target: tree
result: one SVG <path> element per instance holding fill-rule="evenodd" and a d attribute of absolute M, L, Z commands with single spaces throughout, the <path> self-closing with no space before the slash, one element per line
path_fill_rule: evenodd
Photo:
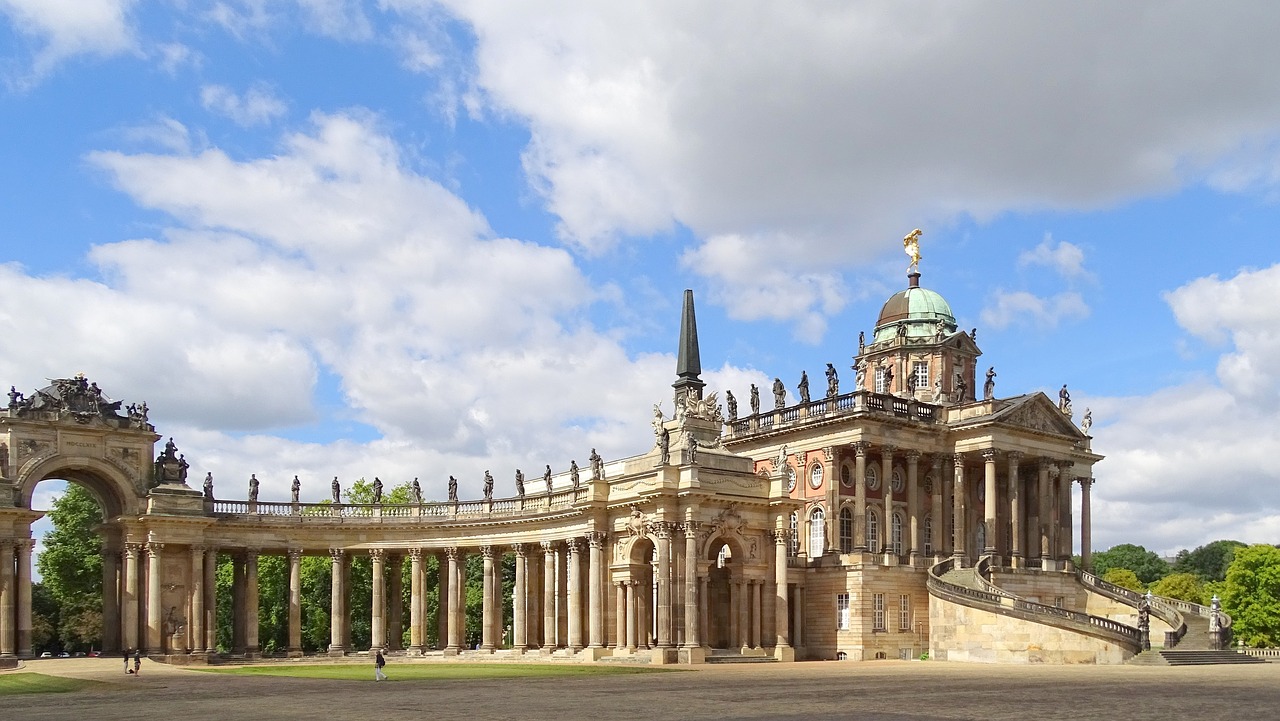
<path fill-rule="evenodd" d="M 1190 552 L 1184 549 L 1177 553 L 1172 569 L 1176 573 L 1187 573 L 1194 574 L 1206 581 L 1221 581 L 1225 580 L 1227 570 L 1237 549 L 1247 547 L 1244 543 L 1232 540 L 1218 540 L 1198 547 Z"/>
<path fill-rule="evenodd" d="M 102 512 L 96 500 L 83 487 L 68 483 L 67 490 L 54 501 L 48 515 L 54 527 L 42 540 L 43 549 L 36 562 L 43 584 L 55 601 L 61 606 L 94 599 L 100 606 L 102 595 L 102 541 L 94 529 L 103 522 Z"/>
<path fill-rule="evenodd" d="M 1259 544 L 1236 550 L 1226 575 L 1225 593 L 1222 598 L 1223 609 L 1233 618 L 1233 635 L 1251 647 L 1269 647 L 1280 645 L 1280 548 L 1263 544 Z"/>
<path fill-rule="evenodd" d="M 1092 559 L 1095 573 L 1105 577 L 1107 571 L 1114 568 L 1123 568 L 1131 570 L 1143 584 L 1153 583 L 1169 573 L 1169 565 L 1154 553 L 1139 545 L 1127 544 L 1119 544 L 1106 551 L 1094 554 Z"/>
<path fill-rule="evenodd" d="M 1103 581 L 1140 593 L 1145 591 L 1145 587 L 1132 570 L 1125 568 L 1110 568 L 1102 577 Z"/>
<path fill-rule="evenodd" d="M 1155 595 L 1204 605 L 1207 601 L 1204 584 L 1198 576 L 1192 573 L 1173 573 L 1161 579 L 1150 587 L 1151 592 Z"/>

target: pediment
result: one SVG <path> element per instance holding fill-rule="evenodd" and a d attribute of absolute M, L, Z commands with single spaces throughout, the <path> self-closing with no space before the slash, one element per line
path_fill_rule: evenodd
<path fill-rule="evenodd" d="M 1077 428 L 1070 418 L 1065 415 L 1041 392 L 1018 400 L 993 415 L 991 420 L 1002 425 L 1022 428 L 1038 432 L 1069 436 L 1075 438 L 1085 438 L 1084 434 Z"/>

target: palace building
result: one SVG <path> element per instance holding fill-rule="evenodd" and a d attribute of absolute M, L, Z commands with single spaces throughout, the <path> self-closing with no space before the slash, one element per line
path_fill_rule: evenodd
<path fill-rule="evenodd" d="M 1154 631 L 1174 644 L 1209 611 L 1190 604 L 1144 600 L 1090 576 L 1090 489 L 1096 462 L 1087 428 L 1075 425 L 1065 385 L 1057 402 L 1039 392 L 996 397 L 993 370 L 982 373 L 975 333 L 962 331 L 943 296 L 922 286 L 914 255 L 907 286 L 885 302 L 869 342 L 858 341 L 854 382 L 844 387 L 831 365 L 820 393 L 810 397 L 806 375 L 794 400 L 777 380 L 767 409 L 753 386 L 748 415 L 738 415 L 737 398 L 725 390 L 726 410 L 702 382 L 692 291 L 685 294 L 671 419 L 656 407 L 652 437 L 637 439 L 638 455 L 607 461 L 593 454 L 588 466 L 518 480 L 516 496 L 495 497 L 490 479 L 481 499 L 413 500 L 406 504 L 344 504 L 336 480 L 332 503 L 276 502 L 222 498 L 187 483 L 188 462 L 170 439 L 159 454 L 145 405 L 122 407 L 81 376 L 57 381 L 27 397 L 15 391 L 0 416 L 0 658 L 31 656 L 31 534 L 33 490 L 42 479 L 61 478 L 84 486 L 102 505 L 104 650 L 140 648 L 155 659 L 201 663 L 218 654 L 215 569 L 220 559 L 233 559 L 231 647 L 224 652 L 250 658 L 260 653 L 257 563 L 266 555 L 288 559 L 288 654 L 301 655 L 300 561 L 318 555 L 331 563 L 330 647 L 333 656 L 370 649 L 352 647 L 351 559 L 368 556 L 372 563 L 371 647 L 413 655 L 534 654 L 591 661 L 610 656 L 652 663 L 692 663 L 733 658 L 824 659 L 933 658 L 970 661 L 1119 663 L 1138 653 Z M 462 564 L 473 554 L 484 558 L 484 614 L 480 628 L 467 628 Z M 514 592 L 506 599 L 496 570 L 504 558 L 515 560 Z M 437 590 L 442 612 L 430 619 L 425 598 Z M 439 563 L 438 589 L 428 588 L 427 564 Z M 1072 514 L 1072 484 L 1082 493 L 1079 518 Z M 1072 563 L 1073 540 L 1078 532 L 1083 569 Z"/>

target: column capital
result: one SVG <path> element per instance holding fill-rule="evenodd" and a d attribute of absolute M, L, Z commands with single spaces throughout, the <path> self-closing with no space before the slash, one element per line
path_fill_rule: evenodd
<path fill-rule="evenodd" d="M 124 544 L 124 553 L 125 555 L 136 559 L 139 555 L 143 548 L 144 544 L 133 542 L 128 542 Z"/>
<path fill-rule="evenodd" d="M 947 456 L 949 454 L 935 454 L 930 454 L 930 465 L 932 469 L 940 472 L 943 461 Z"/>
<path fill-rule="evenodd" d="M 792 533 L 790 529 L 773 529 L 771 533 L 774 539 L 775 545 L 784 546 L 788 544 L 791 538 Z"/>
<path fill-rule="evenodd" d="M 822 448 L 826 460 L 829 465 L 834 462 L 835 453 L 833 446 L 826 446 Z"/>
<path fill-rule="evenodd" d="M 445 548 L 444 551 L 447 560 L 457 562 L 462 556 L 461 552 L 458 547 L 454 546 Z"/>
<path fill-rule="evenodd" d="M 998 450 L 995 448 L 985 448 L 981 450 L 981 455 L 985 463 L 986 462 L 994 462 L 998 454 Z"/>
<path fill-rule="evenodd" d="M 286 552 L 288 557 L 291 562 L 300 560 L 304 554 L 302 548 L 289 548 Z"/>
<path fill-rule="evenodd" d="M 386 557 L 386 550 L 382 548 L 374 548 L 369 550 L 369 555 L 372 560 L 382 562 Z"/>
<path fill-rule="evenodd" d="M 870 447 L 870 443 L 866 441 L 858 441 L 852 444 L 854 451 L 856 457 L 865 457 Z"/>
<path fill-rule="evenodd" d="M 485 560 L 492 560 L 497 554 L 494 546 L 490 545 L 484 545 L 480 547 L 481 554 Z"/>
<path fill-rule="evenodd" d="M 1056 464 L 1061 472 L 1066 472 L 1075 465 L 1075 462 L 1071 460 L 1060 460 L 1056 462 Z"/>
<path fill-rule="evenodd" d="M 548 555 L 554 553 L 557 549 L 557 542 L 543 540 L 539 544 L 544 553 Z"/>
<path fill-rule="evenodd" d="M 1021 451 L 1014 450 L 1007 453 L 1008 460 L 1012 463 L 1017 463 L 1021 461 L 1025 454 Z"/>
<path fill-rule="evenodd" d="M 586 533 L 586 539 L 589 546 L 594 549 L 603 548 L 607 537 L 607 533 L 600 531 L 591 531 Z"/>
<path fill-rule="evenodd" d="M 330 548 L 329 553 L 333 561 L 338 562 L 342 561 L 345 554 L 345 550 L 341 548 Z"/>
<path fill-rule="evenodd" d="M 565 544 L 569 553 L 572 555 L 578 555 L 583 549 L 584 544 L 582 538 L 576 537 L 565 540 Z"/>
<path fill-rule="evenodd" d="M 258 547 L 250 546 L 245 548 L 243 552 L 246 560 L 252 560 L 256 561 L 260 554 L 260 550 Z"/>
<path fill-rule="evenodd" d="M 963 470 L 966 464 L 966 459 L 962 453 L 955 453 L 950 455 L 956 470 Z"/>
<path fill-rule="evenodd" d="M 1087 490 L 1092 486 L 1095 481 L 1094 477 L 1088 476 L 1082 476 L 1075 479 L 1080 485 L 1082 489 Z"/>
<path fill-rule="evenodd" d="M 522 542 L 510 543 L 510 547 L 514 554 L 519 558 L 527 557 L 528 545 Z"/>
<path fill-rule="evenodd" d="M 882 459 L 887 458 L 891 459 L 897 449 L 895 446 L 886 444 L 886 445 L 881 446 L 881 455 Z"/>
<path fill-rule="evenodd" d="M 154 558 L 159 556 L 164 547 L 164 543 L 154 542 L 149 542 L 145 545 L 145 549 L 149 557 Z"/>
<path fill-rule="evenodd" d="M 412 562 L 420 562 L 423 557 L 423 549 L 419 547 L 414 547 L 407 549 L 407 554 Z"/>
<path fill-rule="evenodd" d="M 918 463 L 919 459 L 921 458 L 922 454 L 919 450 L 913 449 L 909 449 L 906 453 L 907 460 L 912 463 Z"/>
<path fill-rule="evenodd" d="M 700 531 L 703 524 L 702 522 L 694 520 L 686 520 L 680 527 L 683 534 L 687 537 L 692 536 L 696 538 Z"/>
<path fill-rule="evenodd" d="M 29 538 L 25 539 L 15 539 L 14 544 L 15 552 L 21 553 L 24 552 L 30 552 L 34 549 L 35 541 L 32 539 Z"/>
<path fill-rule="evenodd" d="M 671 540 L 677 524 L 667 521 L 658 521 L 651 523 L 651 532 L 660 539 L 665 540 Z"/>

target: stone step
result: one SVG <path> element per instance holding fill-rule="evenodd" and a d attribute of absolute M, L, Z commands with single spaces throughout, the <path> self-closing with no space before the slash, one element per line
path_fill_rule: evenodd
<path fill-rule="evenodd" d="M 1193 665 L 1238 664 L 1266 663 L 1265 659 L 1263 659 L 1229 650 L 1175 650 L 1163 650 L 1160 653 L 1170 666 Z"/>
<path fill-rule="evenodd" d="M 777 659 L 771 656 L 749 656 L 729 654 L 715 654 L 705 657 L 705 663 L 710 664 L 734 664 L 757 663 L 776 663 Z"/>

